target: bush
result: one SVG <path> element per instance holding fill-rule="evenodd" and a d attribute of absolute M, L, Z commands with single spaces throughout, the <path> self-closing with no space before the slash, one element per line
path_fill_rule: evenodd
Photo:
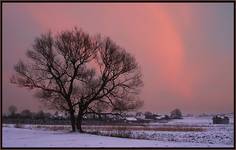
<path fill-rule="evenodd" d="M 23 125 L 18 123 L 13 126 L 16 128 L 23 128 L 25 126 Z"/>
<path fill-rule="evenodd" d="M 178 109 L 176 109 L 172 111 L 170 117 L 172 119 L 182 119 L 182 112 Z"/>

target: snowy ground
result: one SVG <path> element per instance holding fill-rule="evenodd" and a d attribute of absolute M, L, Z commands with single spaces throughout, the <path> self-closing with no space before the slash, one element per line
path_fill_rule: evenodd
<path fill-rule="evenodd" d="M 179 142 L 166 142 L 154 140 L 140 140 L 130 139 L 111 137 L 99 136 L 95 135 L 75 133 L 50 131 L 45 131 L 25 129 L 13 128 L 3 127 L 3 147 L 230 147 L 230 145 L 214 144 L 201 144 L 197 143 Z"/>
<path fill-rule="evenodd" d="M 150 138 L 151 136 L 152 138 L 149 139 L 155 139 L 163 141 L 177 141 L 187 142 L 202 143 L 217 144 L 215 143 L 221 144 L 234 146 L 234 121 L 232 116 L 230 119 L 230 124 L 212 124 L 212 122 L 211 117 L 188 117 L 182 120 L 174 120 L 166 124 L 165 126 L 173 126 L 172 125 L 176 126 L 187 127 L 201 128 L 206 130 L 202 132 L 165 132 L 145 133 L 148 134 Z M 154 123 L 149 126 L 157 127 L 160 126 L 164 126 L 164 125 L 164 124 L 156 123 Z"/>
<path fill-rule="evenodd" d="M 128 133 L 130 138 L 121 138 L 87 134 L 73 133 L 68 132 L 68 130 L 53 131 L 43 128 L 36 128 L 37 125 L 25 125 L 24 128 L 14 128 L 14 125 L 3 125 L 3 147 L 233 147 L 234 143 L 234 137 L 233 118 L 230 118 L 230 124 L 222 125 L 213 125 L 210 117 L 190 117 L 180 120 L 173 120 L 168 123 L 151 123 L 147 125 L 140 127 L 125 127 L 125 131 L 120 132 L 123 133 Z M 117 131 L 114 125 L 111 131 L 111 126 L 91 126 L 89 127 L 83 127 L 89 131 L 95 131 L 99 134 L 105 135 L 109 135 L 113 134 L 117 132 Z M 166 131 L 162 129 L 170 129 L 172 128 L 178 129 L 181 128 L 197 128 L 204 129 L 201 131 Z M 144 127 L 149 129 L 151 130 L 143 130 Z M 64 129 L 68 129 L 68 125 L 67 127 Z"/>

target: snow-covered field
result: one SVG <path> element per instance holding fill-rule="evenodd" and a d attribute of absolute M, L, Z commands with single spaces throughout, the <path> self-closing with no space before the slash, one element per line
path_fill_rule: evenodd
<path fill-rule="evenodd" d="M 128 132 L 131 138 L 124 138 L 112 137 L 97 135 L 74 133 L 68 132 L 67 130 L 57 131 L 53 131 L 42 129 L 38 129 L 31 125 L 23 126 L 26 128 L 14 128 L 14 125 L 4 125 L 3 130 L 3 147 L 233 147 L 234 143 L 233 134 L 234 136 L 233 120 L 234 119 L 230 118 L 230 124 L 222 125 L 212 125 L 210 117 L 200 118 L 189 117 L 181 120 L 174 120 L 168 123 L 152 123 L 144 127 L 152 130 L 138 130 L 133 127 L 128 128 L 123 132 Z M 99 128 L 95 126 L 86 128 L 91 131 L 98 131 L 98 133 L 102 133 L 104 135 L 108 135 L 114 132 L 118 132 L 109 129 L 105 126 Z M 180 128 L 178 127 L 191 128 L 199 128 L 204 129 L 201 131 L 164 131 L 158 129 Z"/>
<path fill-rule="evenodd" d="M 197 143 L 179 142 L 166 142 L 154 140 L 142 140 L 130 139 L 111 137 L 92 135 L 88 134 L 72 133 L 67 132 L 49 131 L 45 131 L 25 129 L 13 128 L 3 127 L 3 147 L 230 147 L 230 145 L 214 144 L 201 144 Z"/>

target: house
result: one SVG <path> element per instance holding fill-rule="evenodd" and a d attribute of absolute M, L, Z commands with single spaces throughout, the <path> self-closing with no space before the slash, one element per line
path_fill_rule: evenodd
<path fill-rule="evenodd" d="M 126 117 L 125 120 L 127 122 L 137 122 L 137 119 L 134 117 Z"/>
<path fill-rule="evenodd" d="M 157 120 L 169 120 L 170 119 L 168 115 L 158 115 L 154 118 Z"/>
<path fill-rule="evenodd" d="M 145 119 L 145 115 L 141 112 L 137 112 L 139 113 L 136 113 L 136 117 L 135 118 L 139 120 L 144 120 Z"/>
<path fill-rule="evenodd" d="M 170 119 L 171 118 L 167 115 L 159 115 L 155 117 L 155 120 L 160 123 L 167 123 Z"/>
<path fill-rule="evenodd" d="M 217 115 L 212 118 L 213 122 L 213 124 L 229 124 L 229 118 L 227 116 L 221 115 Z"/>
<path fill-rule="evenodd" d="M 158 115 L 154 114 L 150 112 L 145 112 L 144 116 L 145 114 L 145 119 L 148 119 L 155 120 Z"/>

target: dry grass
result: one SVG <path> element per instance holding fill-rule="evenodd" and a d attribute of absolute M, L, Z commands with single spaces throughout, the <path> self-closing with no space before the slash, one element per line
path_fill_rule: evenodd
<path fill-rule="evenodd" d="M 205 128 L 199 127 L 192 127 L 176 126 L 158 127 L 139 126 L 138 126 L 82 126 L 83 130 L 88 131 L 164 131 L 181 132 L 201 132 L 206 130 Z M 72 128 L 68 125 L 56 125 L 52 126 L 42 125 L 36 125 L 35 128 L 43 128 L 55 131 L 62 130 L 69 130 Z"/>
<path fill-rule="evenodd" d="M 70 126 L 60 125 L 52 125 L 54 126 L 48 125 L 36 125 L 35 128 L 41 129 L 45 129 L 55 131 L 66 130 L 70 130 Z"/>
<path fill-rule="evenodd" d="M 155 136 L 153 137 L 148 134 L 149 133 L 142 132 L 138 132 L 138 134 L 133 134 L 132 130 L 133 131 L 161 131 L 180 132 L 190 132 L 188 131 L 197 132 L 201 132 L 206 130 L 206 129 L 198 127 L 183 127 L 179 126 L 165 127 L 149 127 L 131 126 L 90 126 L 86 126 L 82 128 L 88 133 L 105 136 L 119 137 L 123 138 L 142 139 L 151 139 L 155 138 Z M 155 134 L 154 132 L 153 134 Z"/>
<path fill-rule="evenodd" d="M 160 126 L 162 127 L 154 126 L 150 126 L 152 127 L 146 126 L 92 126 L 84 125 L 82 126 L 83 130 L 90 132 L 88 131 L 161 131 L 180 132 L 199 132 L 206 131 L 206 128 L 201 127 L 181 126 L 175 126 L 177 125 L 169 126 Z M 71 126 L 69 125 L 33 125 L 33 128 L 44 129 L 55 131 L 62 130 L 71 130 Z M 15 124 L 14 127 L 19 128 L 23 128 L 25 127 L 21 124 Z"/>
<path fill-rule="evenodd" d="M 95 130 L 112 131 L 128 131 L 126 130 L 132 131 L 130 130 L 135 131 L 164 131 L 181 132 L 201 132 L 206 130 L 206 129 L 199 127 L 182 127 L 178 126 L 168 127 L 135 127 L 129 126 L 131 127 L 127 126 L 113 126 L 115 127 L 107 126 L 108 127 L 104 126 L 96 126 L 88 127 L 90 126 L 87 126 L 83 127 L 83 129 L 88 130 Z"/>

